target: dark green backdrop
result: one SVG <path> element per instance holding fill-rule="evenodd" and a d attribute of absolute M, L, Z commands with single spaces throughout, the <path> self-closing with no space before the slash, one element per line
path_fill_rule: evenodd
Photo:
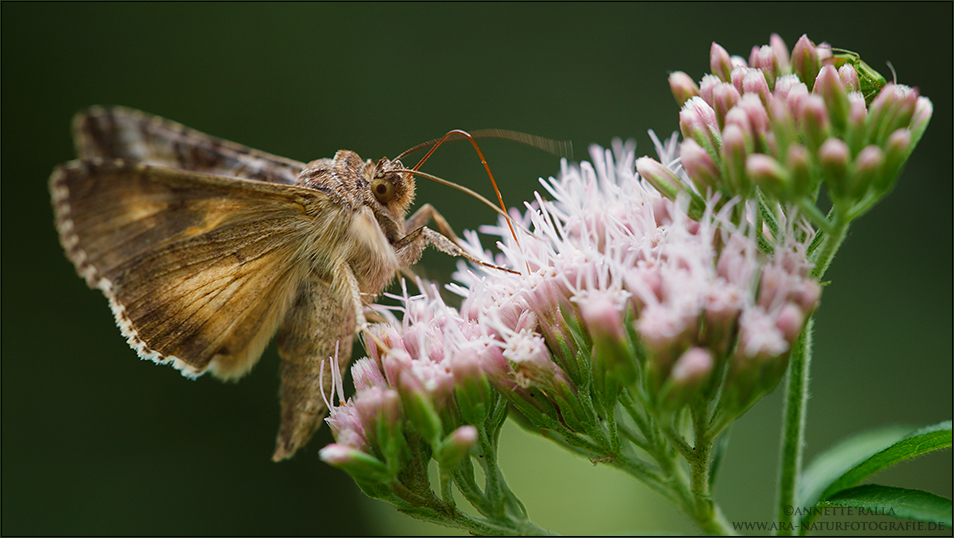
<path fill-rule="evenodd" d="M 122 340 L 101 293 L 87 289 L 62 254 L 52 223 L 46 182 L 52 167 L 73 157 L 68 123 L 74 111 L 95 103 L 133 106 L 257 148 L 302 160 L 330 156 L 341 147 L 368 158 L 392 155 L 453 128 L 510 128 L 574 141 L 577 159 L 586 158 L 588 143 L 608 144 L 613 136 L 636 137 L 640 154 L 652 153 L 646 129 L 665 135 L 677 127 L 677 110 L 665 82 L 668 71 L 682 69 L 697 79 L 708 69 L 708 49 L 713 39 L 743 57 L 775 30 L 792 46 L 801 34 L 854 51 L 883 73 L 891 60 L 901 82 L 917 87 L 935 103 L 935 118 L 892 195 L 856 226 L 833 266 L 818 317 L 807 439 L 808 458 L 849 433 L 893 421 L 921 425 L 950 418 L 952 402 L 952 13 L 951 4 L 419 4 L 2 4 L 2 534 L 342 534 L 442 532 L 440 528 L 408 525 L 388 507 L 364 500 L 347 476 L 319 462 L 316 451 L 331 438 L 326 430 L 292 462 L 270 462 L 278 418 L 276 353 L 271 347 L 251 375 L 236 384 L 185 380 L 173 369 L 138 360 Z M 517 431 L 506 431 L 503 467 L 537 522 L 559 532 L 596 533 L 667 530 L 689 532 L 693 529 L 657 497 L 612 471 L 566 455 Z M 771 516 L 780 406 L 778 391 L 748 413 L 736 427 L 717 493 L 731 520 L 766 520 Z M 558 160 L 512 143 L 487 141 L 484 150 L 511 206 L 531 197 L 537 178 L 558 172 Z M 884 482 L 951 495 L 950 452 L 921 459 L 882 476 Z M 422 183 L 418 200 L 434 202 L 460 231 L 495 218 L 489 211 L 447 188 Z M 461 144 L 439 152 L 427 169 L 487 193 L 491 192 L 473 151 Z M 454 261 L 429 253 L 422 263 L 431 277 L 447 280 Z"/>

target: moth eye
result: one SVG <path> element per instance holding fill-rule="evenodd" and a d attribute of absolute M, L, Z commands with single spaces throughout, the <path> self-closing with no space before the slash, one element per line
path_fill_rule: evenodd
<path fill-rule="evenodd" d="M 380 203 L 387 203 L 391 201 L 395 194 L 395 190 L 393 184 L 381 178 L 379 178 L 372 181 L 371 186 L 372 193 Z"/>

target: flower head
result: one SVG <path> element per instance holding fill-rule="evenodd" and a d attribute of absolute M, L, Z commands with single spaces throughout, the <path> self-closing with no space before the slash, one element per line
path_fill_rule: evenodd
<path fill-rule="evenodd" d="M 355 394 L 345 403 L 336 367 L 328 420 L 337 442 L 321 450 L 322 459 L 351 473 L 367 493 L 433 517 L 435 509 L 453 510 L 451 480 L 470 502 L 488 501 L 479 512 L 523 509 L 505 489 L 491 457 L 507 410 L 514 407 L 522 424 L 602 463 L 624 458 L 636 474 L 672 465 L 642 466 L 640 453 L 669 464 L 677 453 L 691 463 L 694 485 L 706 476 L 698 467 L 723 429 L 776 386 L 789 365 L 803 362 L 809 321 L 821 298 L 820 279 L 851 222 L 891 189 L 902 166 L 926 128 L 934 107 L 907 85 L 889 84 L 854 53 L 837 52 L 802 35 L 791 54 L 779 36 L 773 34 L 768 45 L 753 47 L 746 60 L 713 43 L 710 49 L 710 70 L 697 85 L 683 71 L 670 74 L 669 85 L 680 107 L 678 132 L 663 143 L 650 131 L 658 158 L 636 157 L 635 142 L 614 139 L 611 150 L 591 145 L 589 162 L 571 163 L 564 159 L 558 177 L 540 181 L 544 192 L 508 214 L 523 231 L 519 243 L 506 219 L 479 229 L 500 247 L 496 254 L 484 249 L 477 232 L 464 232 L 465 248 L 485 265 L 460 264 L 449 290 L 463 297 L 459 310 L 445 303 L 435 285 L 419 281 L 420 296 L 398 295 L 400 318 L 384 308 L 367 356 L 352 366 Z M 441 500 L 429 490 L 428 460 L 434 458 L 441 472 Z M 486 497 L 476 484 L 470 455 L 479 462 L 493 494 Z M 824 186 L 833 205 L 827 216 L 815 205 Z M 644 479 L 666 491 L 668 484 L 647 473 Z"/>
<path fill-rule="evenodd" d="M 782 38 L 773 34 L 769 45 L 754 47 L 747 61 L 731 56 L 714 42 L 709 54 L 712 73 L 702 77 L 697 93 L 681 71 L 675 78 L 673 89 L 680 107 L 680 129 L 686 141 L 682 145 L 683 164 L 698 194 L 721 190 L 724 202 L 735 196 L 754 198 L 756 185 L 781 202 L 814 202 L 818 187 L 824 183 L 834 195 L 837 209 L 854 217 L 893 188 L 902 164 L 917 143 L 933 110 L 930 101 L 905 85 L 885 83 L 884 78 L 853 53 L 833 51 L 827 44 L 816 45 L 803 35 L 789 57 Z M 832 167 L 831 141 L 845 142 L 851 153 Z M 680 190 L 669 183 L 659 191 L 673 200 Z M 882 156 L 890 150 L 894 158 L 875 158 L 876 152 Z M 650 173 L 652 164 L 643 162 L 641 168 Z M 643 174 L 653 181 L 662 174 Z M 791 145 L 798 144 L 793 154 Z"/>

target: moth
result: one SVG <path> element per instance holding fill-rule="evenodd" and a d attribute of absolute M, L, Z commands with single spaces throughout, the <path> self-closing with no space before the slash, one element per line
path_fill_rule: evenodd
<path fill-rule="evenodd" d="M 280 423 L 273 460 L 289 458 L 317 432 L 327 411 L 321 394 L 330 390 L 330 355 L 341 354 L 341 370 L 347 369 L 354 335 L 369 330 L 363 307 L 381 293 L 396 274 L 418 261 L 426 245 L 483 264 L 463 250 L 446 220 L 428 203 L 405 219 L 415 193 L 414 173 L 397 159 L 363 160 L 353 151 L 339 150 L 333 158 L 301 163 L 203 134 L 174 122 L 131 109 L 94 107 L 74 117 L 73 134 L 78 158 L 55 168 L 49 182 L 59 240 L 80 276 L 106 296 L 121 332 L 141 358 L 173 366 L 192 379 L 207 372 L 223 380 L 237 379 L 253 367 L 274 335 L 281 358 Z M 432 220 L 440 232 L 425 226 Z"/>

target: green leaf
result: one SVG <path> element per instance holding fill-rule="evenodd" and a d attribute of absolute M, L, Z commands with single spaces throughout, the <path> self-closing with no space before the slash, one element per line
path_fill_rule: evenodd
<path fill-rule="evenodd" d="M 888 467 L 917 455 L 952 446 L 951 420 L 917 430 L 905 436 L 903 427 L 892 426 L 860 434 L 838 444 L 822 454 L 803 472 L 799 490 L 799 507 L 810 507 Z"/>
<path fill-rule="evenodd" d="M 841 476 L 879 451 L 903 438 L 905 434 L 912 430 L 909 426 L 892 425 L 854 435 L 838 443 L 816 457 L 810 465 L 803 471 L 799 481 L 798 507 L 809 508 L 820 500 L 824 491 Z"/>
<path fill-rule="evenodd" d="M 924 491 L 871 484 L 868 484 L 843 490 L 820 502 L 819 506 L 833 506 L 855 508 L 861 510 L 863 515 L 884 515 L 943 525 L 948 527 L 952 527 L 952 500 Z"/>

